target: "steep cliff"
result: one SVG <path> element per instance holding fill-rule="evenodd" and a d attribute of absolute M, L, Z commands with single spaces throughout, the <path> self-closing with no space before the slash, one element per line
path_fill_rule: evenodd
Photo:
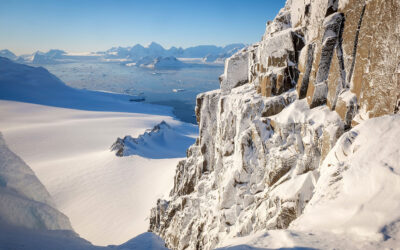
<path fill-rule="evenodd" d="M 197 98 L 196 114 L 199 125 L 199 138 L 187 151 L 187 159 L 180 162 L 177 167 L 174 187 L 168 200 L 159 200 L 151 212 L 150 230 L 160 235 L 172 249 L 212 249 L 228 237 L 243 236 L 261 230 L 286 228 L 303 213 L 310 200 L 314 199 L 315 188 L 322 186 L 320 176 L 330 164 L 323 164 L 325 158 L 345 131 L 370 118 L 397 113 L 399 108 L 400 92 L 400 2 L 396 0 L 289 0 L 273 21 L 268 23 L 261 41 L 242 50 L 226 60 L 224 74 L 220 77 L 221 89 L 201 94 Z M 331 182 L 340 182 L 342 178 L 332 178 Z M 390 122 L 400 123 L 397 118 Z M 324 192 L 320 187 L 318 192 Z"/>

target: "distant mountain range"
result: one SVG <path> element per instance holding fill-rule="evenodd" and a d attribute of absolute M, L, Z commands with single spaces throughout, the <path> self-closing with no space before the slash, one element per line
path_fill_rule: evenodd
<path fill-rule="evenodd" d="M 179 58 L 211 58 L 228 57 L 247 45 L 241 43 L 226 45 L 228 46 L 221 47 L 213 45 L 202 45 L 191 47 L 184 49 L 182 48 L 172 47 L 168 49 L 163 48 L 160 44 L 153 42 L 145 47 L 139 44 L 137 44 L 131 47 L 114 47 L 104 52 L 97 52 L 100 54 L 104 54 L 106 58 L 124 58 L 132 60 L 137 60 L 144 57 L 148 56 L 152 57 L 156 56 L 167 57 L 171 56 Z"/>
<path fill-rule="evenodd" d="M 181 65 L 180 61 L 175 58 L 196 58 L 205 63 L 223 63 L 225 59 L 229 57 L 247 45 L 241 43 L 231 44 L 223 47 L 212 45 L 202 45 L 191 47 L 184 49 L 180 47 L 173 47 L 166 49 L 159 44 L 152 41 L 148 46 L 144 46 L 137 44 L 131 47 L 114 47 L 106 51 L 93 52 L 87 55 L 78 56 L 69 54 L 63 50 L 53 49 L 46 52 L 38 51 L 32 54 L 17 56 L 7 49 L 0 50 L 0 56 L 8 58 L 15 61 L 23 63 L 42 64 L 49 64 L 62 63 L 85 59 L 92 59 L 118 61 L 124 61 L 128 63 L 134 63 L 147 61 L 151 62 L 156 61 L 158 62 L 163 61 L 173 62 L 174 65 Z M 139 63 L 138 66 L 144 63 Z"/>

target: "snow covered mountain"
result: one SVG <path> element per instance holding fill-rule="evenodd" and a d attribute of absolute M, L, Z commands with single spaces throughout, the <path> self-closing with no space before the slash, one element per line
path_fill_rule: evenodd
<path fill-rule="evenodd" d="M 32 63 L 35 64 L 52 64 L 57 63 L 59 59 L 63 59 L 66 54 L 66 52 L 61 50 L 57 50 L 53 49 L 54 50 L 48 50 L 50 51 L 44 53 L 39 51 L 38 51 L 33 54 Z"/>
<path fill-rule="evenodd" d="M 213 45 L 203 45 L 191 47 L 185 49 L 181 48 L 172 47 L 169 49 L 165 49 L 160 45 L 154 42 L 153 42 L 146 47 L 139 44 L 135 45 L 132 47 L 115 47 L 103 52 L 106 58 L 111 58 L 128 59 L 134 61 L 136 61 L 142 58 L 172 57 L 183 58 L 202 58 L 206 57 L 208 58 L 207 62 L 213 62 L 219 57 L 219 63 L 222 59 L 225 59 L 246 46 L 243 44 L 231 44 L 224 47 L 220 47 Z M 213 61 L 212 58 L 216 58 Z"/>
<path fill-rule="evenodd" d="M 137 63 L 138 66 L 143 64 L 143 67 L 156 67 L 155 61 L 159 61 L 159 68 L 177 68 L 181 67 L 185 64 L 175 58 L 204 58 L 203 62 L 224 64 L 224 60 L 232 55 L 241 49 L 245 47 L 245 44 L 231 44 L 224 47 L 221 47 L 213 45 L 203 45 L 191 47 L 185 49 L 181 48 L 172 47 L 168 49 L 163 48 L 160 44 L 153 42 L 146 47 L 139 44 L 137 44 L 131 47 L 114 47 L 106 51 L 79 55 L 70 54 L 62 50 L 52 49 L 46 52 L 38 51 L 32 54 L 23 55 L 18 57 L 9 50 L 0 50 L 0 57 L 4 57 L 20 63 L 43 65 L 90 60 L 89 61 L 97 60 L 114 61 L 112 60 L 123 61 L 127 61 L 131 63 Z"/>
<path fill-rule="evenodd" d="M 136 66 L 152 69 L 177 69 L 181 68 L 185 66 L 185 64 L 176 58 L 172 56 L 166 57 L 155 57 L 147 56 L 140 59 L 136 62 Z"/>
<path fill-rule="evenodd" d="M 0 50 L 0 57 L 4 57 L 9 59 L 12 60 L 13 60 L 17 59 L 17 56 L 9 50 L 7 49 L 3 49 L 5 50 Z"/>
<path fill-rule="evenodd" d="M 221 89 L 198 95 L 196 113 L 199 126 L 199 138 L 188 150 L 186 160 L 179 162 L 176 171 L 174 186 L 167 200 L 159 199 L 151 212 L 150 230 L 161 236 L 172 249 L 213 249 L 218 246 L 227 249 L 306 247 L 329 249 L 368 249 L 395 248 L 400 245 L 400 188 L 400 146 L 396 141 L 400 132 L 400 86 L 400 39 L 398 35 L 400 24 L 400 6 L 398 1 L 374 0 L 369 1 L 347 0 L 289 0 L 273 21 L 267 23 L 266 31 L 261 41 L 238 52 L 225 61 L 225 72 L 220 78 Z"/>

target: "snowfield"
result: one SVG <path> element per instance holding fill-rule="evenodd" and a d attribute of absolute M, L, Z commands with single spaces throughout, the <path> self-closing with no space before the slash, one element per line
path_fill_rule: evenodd
<path fill-rule="evenodd" d="M 118 138 L 128 135 L 136 137 L 164 120 L 177 131 L 185 131 L 178 138 L 192 140 L 197 131 L 197 126 L 176 121 L 171 115 L 170 109 L 141 103 L 129 102 L 127 96 L 108 93 L 79 90 L 69 88 L 43 68 L 36 68 L 14 63 L 4 58 L 0 58 L 0 105 L 0 129 L 9 147 L 29 165 L 46 188 L 54 200 L 56 207 L 70 219 L 73 229 L 82 237 L 97 245 L 120 244 L 148 230 L 148 214 L 155 201 L 170 191 L 177 163 L 182 158 L 154 159 L 133 155 L 126 157 L 117 157 L 109 148 Z M 179 151 L 179 156 L 185 153 Z M 175 144 L 181 143 L 178 139 Z"/>

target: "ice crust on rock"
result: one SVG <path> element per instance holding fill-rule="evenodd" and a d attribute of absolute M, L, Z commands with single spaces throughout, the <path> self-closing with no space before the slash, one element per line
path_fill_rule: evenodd
<path fill-rule="evenodd" d="M 335 154 L 346 154 L 337 168 L 341 171 L 343 166 L 351 166 L 353 153 L 360 160 L 368 151 L 352 152 L 337 150 L 345 141 L 351 128 L 373 117 L 392 114 L 386 121 L 392 127 L 400 121 L 392 115 L 397 112 L 400 95 L 398 65 L 400 42 L 398 36 L 378 37 L 382 30 L 375 20 L 384 25 L 384 30 L 393 32 L 399 30 L 400 2 L 379 0 L 368 1 L 308 0 L 289 0 L 273 21 L 267 23 L 267 29 L 261 41 L 238 52 L 226 61 L 224 74 L 220 77 L 221 89 L 201 94 L 197 97 L 196 114 L 199 125 L 199 136 L 194 144 L 187 150 L 187 158 L 179 163 L 176 170 L 175 183 L 168 200 L 159 200 L 150 213 L 150 230 L 161 236 L 169 247 L 176 249 L 212 249 L 218 246 L 223 246 L 226 239 L 250 235 L 267 230 L 285 230 L 298 220 L 311 217 L 319 199 L 334 192 L 330 189 L 340 184 L 342 180 L 333 173 L 326 175 L 327 167 Z M 378 227 L 389 227 L 391 220 L 400 213 L 394 212 L 392 219 L 384 220 L 374 216 L 369 223 L 375 227 L 357 225 L 359 219 L 345 221 L 348 228 L 355 227 L 357 237 L 372 236 L 367 242 L 376 242 L 380 240 Z M 346 184 L 360 179 L 356 178 L 374 179 L 374 170 L 365 172 L 361 167 L 354 167 L 354 176 L 344 180 Z M 338 224 L 327 229 L 331 242 L 342 237 L 332 235 L 342 230 L 344 226 Z M 376 155 L 376 160 L 390 159 L 391 164 L 396 164 L 396 149 L 389 155 Z M 360 130 L 365 136 L 369 136 L 379 125 Z M 302 232 L 325 229 L 320 227 L 299 227 Z M 395 200 L 382 214 L 388 213 L 399 206 Z M 325 220 L 329 220 L 329 213 L 336 212 L 326 206 Z M 361 201 L 354 200 L 354 208 L 360 210 Z M 378 177 L 374 181 L 384 182 L 386 177 Z M 357 238 L 343 236 L 348 242 Z M 389 185 L 397 186 L 395 177 Z M 345 248 L 356 244 L 340 245 Z M 393 135 L 398 130 L 390 130 Z M 390 140 L 382 135 L 382 140 Z M 372 45 L 369 51 L 368 41 Z"/>
<path fill-rule="evenodd" d="M 213 248 L 223 238 L 234 235 L 244 235 L 262 229 L 285 228 L 300 214 L 311 197 L 318 174 L 317 169 L 324 154 L 321 145 L 332 146 L 343 129 L 343 123 L 338 115 L 325 107 L 310 110 L 305 100 L 298 101 L 294 90 L 277 97 L 267 98 L 259 96 L 252 85 L 248 84 L 231 90 L 229 95 L 221 95 L 218 90 L 197 96 L 200 118 L 200 135 L 196 143 L 188 149 L 188 158 L 179 164 L 176 172 L 174 188 L 171 192 L 171 201 L 166 202 L 160 201 L 152 213 L 151 230 L 161 235 L 170 247 L 181 249 L 186 247 L 193 248 L 198 244 L 205 248 Z M 278 100 L 283 103 L 282 112 L 278 109 L 277 114 L 271 113 L 270 117 L 264 117 L 266 110 L 271 110 L 272 104 Z M 290 194 L 284 190 L 291 190 Z M 179 231 L 179 237 L 175 234 Z"/>

